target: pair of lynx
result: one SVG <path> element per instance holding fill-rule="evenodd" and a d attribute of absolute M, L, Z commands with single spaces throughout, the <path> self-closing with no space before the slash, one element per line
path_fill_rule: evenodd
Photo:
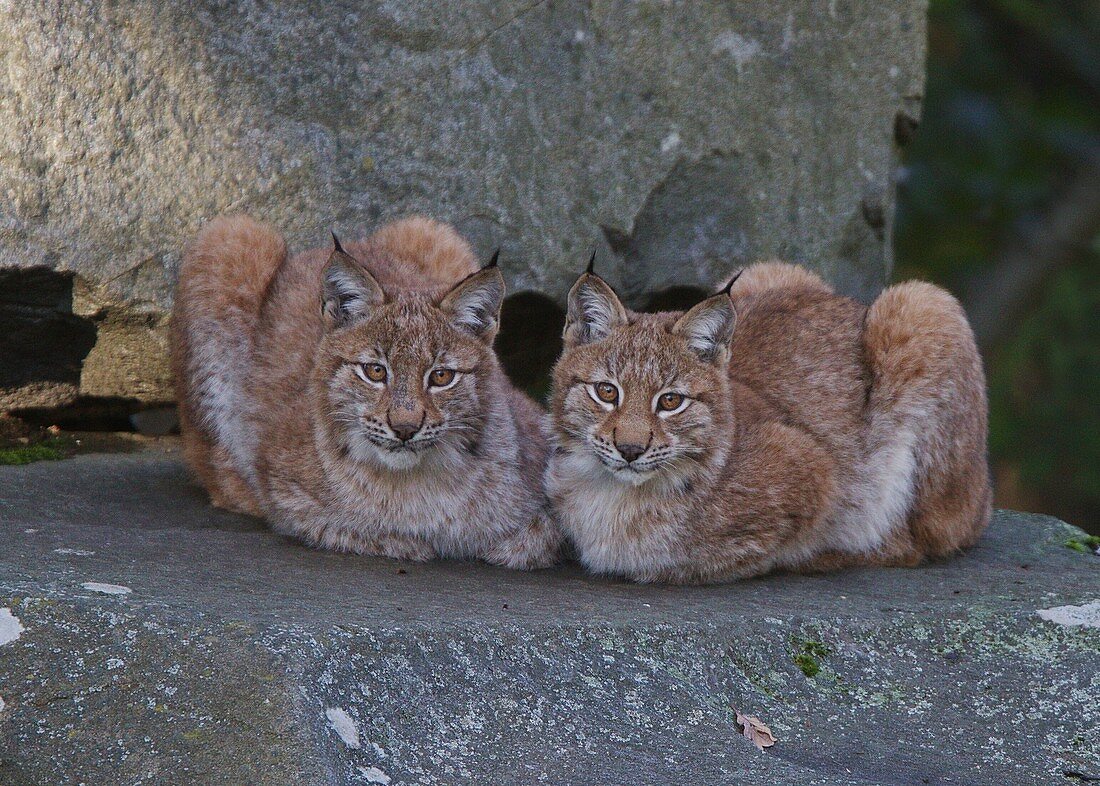
<path fill-rule="evenodd" d="M 540 407 L 509 384 L 491 348 L 506 287 L 494 261 L 480 270 L 468 245 L 451 227 L 418 216 L 389 224 L 364 241 L 290 257 L 279 233 L 244 216 L 214 220 L 196 239 L 183 264 L 173 320 L 173 352 L 187 460 L 219 507 L 265 517 L 274 528 L 316 546 L 403 559 L 476 558 L 521 570 L 551 565 L 567 537 L 588 569 L 643 581 L 712 582 L 783 569 L 815 571 L 850 565 L 913 565 L 974 543 L 989 519 L 992 503 L 985 453 L 986 405 L 981 363 L 965 316 L 951 295 L 926 283 L 907 283 L 887 289 L 869 308 L 835 294 L 819 277 L 792 265 L 769 263 L 751 266 L 730 286 L 684 313 L 630 313 L 604 281 L 589 270 L 569 291 L 564 353 L 554 369 L 549 429 Z"/>

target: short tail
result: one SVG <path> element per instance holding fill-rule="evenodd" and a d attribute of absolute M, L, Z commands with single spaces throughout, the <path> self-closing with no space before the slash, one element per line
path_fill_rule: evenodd
<path fill-rule="evenodd" d="M 277 231 L 246 216 L 216 218 L 196 237 L 183 258 L 172 317 L 171 349 L 186 459 L 219 505 L 244 510 L 255 508 L 255 500 L 246 498 L 251 485 L 254 442 L 243 422 L 245 403 L 244 390 L 252 360 L 253 334 L 268 285 L 287 255 L 286 243 Z"/>

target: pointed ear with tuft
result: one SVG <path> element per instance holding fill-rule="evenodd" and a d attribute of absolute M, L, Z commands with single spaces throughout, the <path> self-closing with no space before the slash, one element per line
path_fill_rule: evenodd
<path fill-rule="evenodd" d="M 341 248 L 334 235 L 335 247 L 322 274 L 322 316 L 328 330 L 346 326 L 369 316 L 372 309 L 383 303 L 385 298 L 381 287 L 371 274 L 358 262 Z"/>
<path fill-rule="evenodd" d="M 505 284 L 495 255 L 489 265 L 463 279 L 450 290 L 439 304 L 440 309 L 456 328 L 480 339 L 487 344 L 491 344 L 499 328 L 500 312 L 505 294 Z"/>
<path fill-rule="evenodd" d="M 585 272 L 572 287 L 568 295 L 567 314 L 564 336 L 565 346 L 578 346 L 604 340 L 615 328 L 627 323 L 628 319 L 626 310 L 612 288 L 598 276 L 590 272 Z"/>
<path fill-rule="evenodd" d="M 730 358 L 730 348 L 737 319 L 736 314 L 728 292 L 724 291 L 699 303 L 682 316 L 673 326 L 672 333 L 685 339 L 690 349 L 696 353 L 703 362 L 721 366 L 727 364 Z"/>

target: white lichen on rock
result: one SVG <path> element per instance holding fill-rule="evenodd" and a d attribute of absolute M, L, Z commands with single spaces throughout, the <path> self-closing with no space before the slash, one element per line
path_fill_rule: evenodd
<path fill-rule="evenodd" d="M 387 786 L 391 783 L 391 778 L 382 770 L 377 767 L 359 767 L 359 773 L 364 776 L 369 783 L 380 784 Z"/>
<path fill-rule="evenodd" d="M 25 630 L 18 618 L 14 616 L 9 608 L 0 608 L 0 646 L 5 645 L 19 638 L 22 632 Z"/>
<path fill-rule="evenodd" d="M 350 748 L 358 749 L 360 745 L 359 733 L 356 723 L 344 709 L 337 707 L 328 707 L 325 712 L 330 725 L 344 743 Z"/>
<path fill-rule="evenodd" d="M 1072 627 L 1082 626 L 1092 628 L 1100 628 L 1100 600 L 1094 600 L 1079 606 L 1067 605 L 1040 610 L 1036 613 L 1043 619 L 1061 625 Z"/>
<path fill-rule="evenodd" d="M 745 37 L 734 31 L 728 30 L 721 33 L 715 38 L 712 50 L 713 54 L 725 53 L 733 57 L 738 75 L 742 73 L 744 67 L 748 62 L 762 54 L 763 48 L 759 42 L 753 39 Z"/>
<path fill-rule="evenodd" d="M 85 589 L 94 592 L 111 595 L 122 595 L 129 594 L 133 591 L 127 586 L 107 583 L 93 582 L 84 582 L 81 586 Z"/>

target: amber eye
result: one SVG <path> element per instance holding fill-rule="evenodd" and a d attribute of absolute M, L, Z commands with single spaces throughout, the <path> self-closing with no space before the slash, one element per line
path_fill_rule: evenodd
<path fill-rule="evenodd" d="M 432 370 L 429 376 L 429 385 L 432 387 L 446 387 L 454 380 L 456 373 L 454 369 L 441 368 Z"/>
<path fill-rule="evenodd" d="M 375 382 L 384 382 L 387 378 L 387 370 L 384 365 L 375 363 L 369 363 L 361 365 L 362 371 L 368 381 Z"/>
<path fill-rule="evenodd" d="M 681 394 L 671 392 L 662 394 L 658 399 L 657 406 L 659 411 L 673 411 L 678 409 L 683 403 L 685 397 Z"/>
<path fill-rule="evenodd" d="M 614 404 L 618 399 L 618 390 L 616 386 L 609 382 L 596 383 L 594 387 L 597 396 L 602 402 Z"/>

